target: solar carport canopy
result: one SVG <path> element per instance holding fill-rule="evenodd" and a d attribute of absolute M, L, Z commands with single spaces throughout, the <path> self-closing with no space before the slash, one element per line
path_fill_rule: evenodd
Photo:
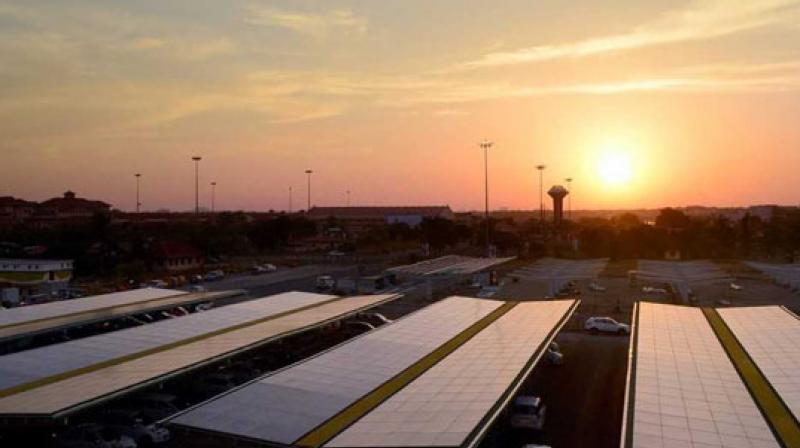
<path fill-rule="evenodd" d="M 332 296 L 307 293 L 291 292 L 214 309 L 205 312 L 115 332 L 0 357 L 0 417 L 59 417 L 82 407 L 127 391 L 163 380 L 170 376 L 236 353 L 258 344 L 329 322 L 398 297 L 394 295 L 362 296 L 342 299 Z"/>
<path fill-rule="evenodd" d="M 717 310 L 722 318 L 777 393 L 790 410 L 796 420 L 800 417 L 800 321 L 797 316 L 782 307 L 776 306 L 758 306 L 760 307 L 722 308 Z"/>
<path fill-rule="evenodd" d="M 255 381 L 177 416 L 170 422 L 193 430 L 216 433 L 267 445 L 295 446 L 467 446 L 477 442 L 536 362 L 578 303 L 573 300 L 517 303 L 459 297 L 451 297 L 321 354 Z"/>
<path fill-rule="evenodd" d="M 622 437 L 622 447 L 779 447 L 780 445 L 746 384 L 712 326 L 705 312 L 699 308 L 640 302 L 635 312 L 625 416 Z"/>
<path fill-rule="evenodd" d="M 189 293 L 185 291 L 153 288 L 144 288 L 113 293 L 9 309 L 0 313 L 0 340 L 7 340 L 64 328 L 135 314 L 207 301 L 238 294 L 241 292 Z"/>

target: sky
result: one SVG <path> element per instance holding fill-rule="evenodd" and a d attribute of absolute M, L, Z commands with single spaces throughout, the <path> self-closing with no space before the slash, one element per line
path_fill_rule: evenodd
<path fill-rule="evenodd" d="M 488 154 L 491 208 L 538 209 L 538 164 L 542 164 L 545 188 L 572 178 L 573 209 L 800 203 L 800 27 L 800 0 L 641 1 L 637 0 L 549 1 L 406 0 L 400 1 L 124 0 L 0 0 L 0 194 L 41 201 L 69 189 L 128 211 L 135 207 L 135 173 L 141 173 L 142 209 L 188 210 L 194 206 L 194 155 L 200 156 L 200 205 L 210 206 L 211 182 L 216 182 L 216 209 L 245 210 L 287 209 L 291 187 L 294 210 L 306 207 L 306 169 L 312 169 L 312 202 L 316 205 L 345 205 L 349 189 L 351 205 L 449 205 L 457 210 L 482 209 L 484 191 L 482 139 L 494 142 Z"/>

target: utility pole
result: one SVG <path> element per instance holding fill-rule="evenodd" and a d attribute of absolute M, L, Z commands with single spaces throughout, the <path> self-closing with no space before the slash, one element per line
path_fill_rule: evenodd
<path fill-rule="evenodd" d="M 310 168 L 304 171 L 307 175 L 307 207 L 306 212 L 309 212 L 311 208 L 311 176 L 313 172 Z"/>
<path fill-rule="evenodd" d="M 491 141 L 484 139 L 480 144 L 480 146 L 484 152 L 485 190 L 485 228 L 486 250 L 486 257 L 491 257 L 490 229 L 489 202 L 488 187 L 488 150 L 492 147 L 493 143 Z"/>
<path fill-rule="evenodd" d="M 139 214 L 140 212 L 140 208 L 141 204 L 140 199 L 140 180 L 141 176 L 140 172 L 135 174 L 136 182 L 136 213 Z"/>
<path fill-rule="evenodd" d="M 544 213 L 543 190 L 543 172 L 546 168 L 546 165 L 541 164 L 536 166 L 536 168 L 539 172 L 539 177 L 540 209 L 540 219 L 543 223 L 545 218 Z"/>
<path fill-rule="evenodd" d="M 211 212 L 214 213 L 215 211 L 215 188 L 217 184 L 214 180 L 210 185 L 211 185 Z"/>
<path fill-rule="evenodd" d="M 192 159 L 195 163 L 195 214 L 199 216 L 199 162 L 202 158 L 199 156 L 193 156 Z"/>

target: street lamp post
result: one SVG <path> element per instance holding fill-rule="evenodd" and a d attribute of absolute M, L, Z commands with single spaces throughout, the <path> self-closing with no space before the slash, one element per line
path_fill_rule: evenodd
<path fill-rule="evenodd" d="M 540 208 L 540 220 L 544 223 L 544 213 L 543 190 L 543 172 L 546 168 L 546 165 L 541 164 L 536 166 L 536 168 L 539 172 L 539 178 Z"/>
<path fill-rule="evenodd" d="M 140 172 L 135 174 L 136 182 L 136 213 L 139 214 L 140 212 L 140 208 L 141 204 L 140 199 L 140 180 L 141 176 Z"/>
<path fill-rule="evenodd" d="M 311 205 L 311 176 L 314 170 L 308 169 L 304 171 L 307 175 L 307 208 L 306 212 L 310 211 Z"/>
<path fill-rule="evenodd" d="M 572 205 L 571 207 L 572 191 L 571 184 L 573 180 L 572 176 L 567 178 L 565 179 L 567 183 L 567 189 L 569 194 L 567 200 L 568 198 L 568 216 L 571 221 L 572 218 Z"/>
<path fill-rule="evenodd" d="M 486 255 L 488 258 L 491 254 L 490 233 L 489 201 L 488 190 L 488 151 L 494 143 L 485 139 L 479 143 L 484 152 L 485 190 L 485 223 Z"/>
<path fill-rule="evenodd" d="M 195 214 L 199 214 L 199 162 L 202 158 L 199 156 L 193 156 L 192 159 L 195 163 Z"/>
<path fill-rule="evenodd" d="M 215 188 L 217 184 L 217 182 L 213 181 L 215 182 L 211 182 L 211 212 L 214 213 L 215 211 Z"/>

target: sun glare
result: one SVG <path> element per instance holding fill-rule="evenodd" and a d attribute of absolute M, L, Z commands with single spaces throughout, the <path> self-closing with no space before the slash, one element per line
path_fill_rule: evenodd
<path fill-rule="evenodd" d="M 620 185 L 628 183 L 631 179 L 633 174 L 632 166 L 630 158 L 626 154 L 619 152 L 607 152 L 600 157 L 597 168 L 600 177 L 605 184 L 612 185 Z"/>

